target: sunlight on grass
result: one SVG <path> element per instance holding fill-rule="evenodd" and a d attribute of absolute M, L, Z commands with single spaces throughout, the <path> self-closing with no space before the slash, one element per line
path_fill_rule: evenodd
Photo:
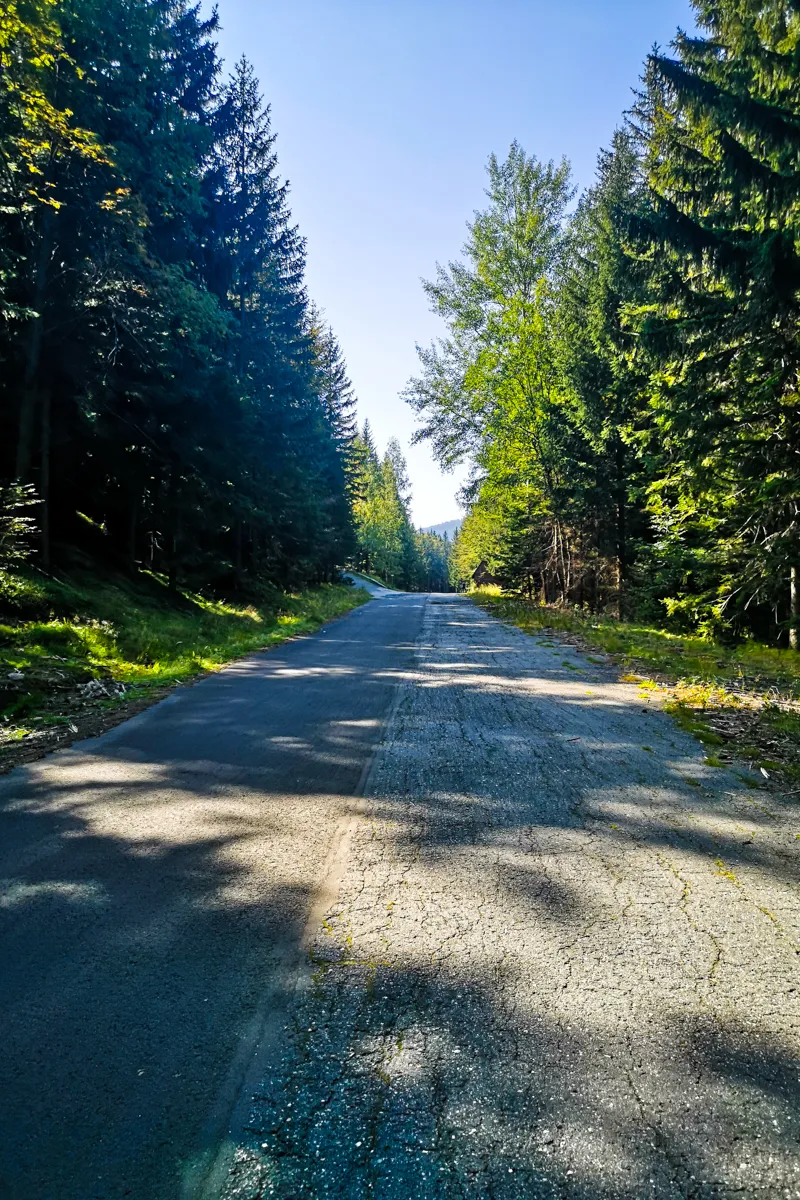
<path fill-rule="evenodd" d="M 695 691 L 685 697 L 687 703 L 714 702 L 713 688 L 722 688 L 727 694 L 733 689 L 775 690 L 789 698 L 800 698 L 800 654 L 792 650 L 775 648 L 750 640 L 730 648 L 702 638 L 573 610 L 540 605 L 503 594 L 497 588 L 476 590 L 472 598 L 494 615 L 530 632 L 551 631 L 578 635 L 593 649 L 611 654 L 622 668 L 646 675 L 663 676 L 671 682 L 682 680 Z"/>
<path fill-rule="evenodd" d="M 708 750 L 705 762 L 711 766 L 724 766 L 723 754 L 732 754 L 769 780 L 774 774 L 790 780 L 800 778 L 800 653 L 748 641 L 735 646 L 723 646 L 700 637 L 681 635 L 641 624 L 535 604 L 491 588 L 473 592 L 473 599 L 491 614 L 532 634 L 559 634 L 578 643 L 583 650 L 603 651 L 609 658 L 586 657 L 594 666 L 608 661 L 620 668 L 620 681 L 636 684 L 643 703 L 656 695 L 681 729 L 697 738 Z M 757 780 L 742 776 L 748 787 L 762 786 Z M 539 639 L 539 646 L 555 646 L 552 642 Z"/>
<path fill-rule="evenodd" d="M 214 670 L 242 656 L 314 630 L 367 600 L 366 592 L 350 586 L 328 585 L 297 594 L 269 593 L 261 605 L 241 606 L 189 593 L 170 594 L 163 580 L 144 574 L 136 580 L 70 582 L 6 576 L 0 581 L 0 604 L 9 617 L 0 626 L 0 713 L 6 722 L 6 737 L 14 727 L 7 724 L 57 706 L 58 694 L 72 693 L 92 679 L 113 680 L 135 695 L 188 680 L 205 671 Z M 112 697 L 98 702 L 112 707 L 116 700 Z M 26 610 L 37 614 L 26 619 Z"/>

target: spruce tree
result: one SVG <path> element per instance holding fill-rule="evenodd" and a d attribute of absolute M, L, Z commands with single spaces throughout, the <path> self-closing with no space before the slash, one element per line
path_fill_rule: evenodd
<path fill-rule="evenodd" d="M 0 231 L 1 477 L 31 479 L 42 495 L 40 548 L 44 558 L 51 531 L 58 546 L 92 538 L 91 552 L 163 571 L 171 580 L 218 588 L 267 580 L 292 584 L 332 577 L 352 546 L 346 478 L 352 405 L 342 358 L 332 334 L 315 329 L 305 292 L 303 243 L 291 221 L 285 185 L 278 179 L 273 136 L 252 69 L 243 61 L 220 89 L 215 13 L 206 19 L 188 0 L 66 0 L 57 6 L 49 0 L 12 1 L 0 24 Z"/>
<path fill-rule="evenodd" d="M 639 304 L 650 264 L 639 260 L 627 229 L 646 204 L 639 158 L 629 131 L 616 132 L 610 149 L 599 155 L 595 185 L 584 194 L 569 224 L 569 249 L 560 281 L 557 315 L 563 369 L 571 386 L 575 420 L 586 441 L 578 523 L 582 531 L 583 556 L 586 563 L 584 599 L 593 606 L 614 598 L 621 616 L 637 543 L 648 533 L 641 513 L 642 494 L 646 481 L 635 443 L 643 390 L 646 386 L 649 366 L 640 353 L 629 310 Z M 608 568 L 614 563 L 613 579 Z"/>
<path fill-rule="evenodd" d="M 641 329 L 654 361 L 650 405 L 653 435 L 649 451 L 658 455 L 660 476 L 650 495 L 666 539 L 691 551 L 695 565 L 685 599 L 688 612 L 707 610 L 711 620 L 745 621 L 753 604 L 772 605 L 793 623 L 795 641 L 799 612 L 789 613 L 790 580 L 795 581 L 800 560 L 797 380 L 800 363 L 800 206 L 800 96 L 797 89 L 797 50 L 800 37 L 800 13 L 787 4 L 746 4 L 736 0 L 704 0 L 695 4 L 700 36 L 678 35 L 671 55 L 652 53 L 635 117 L 644 142 L 653 213 L 638 224 L 641 238 L 655 248 L 651 293 L 642 309 Z"/>

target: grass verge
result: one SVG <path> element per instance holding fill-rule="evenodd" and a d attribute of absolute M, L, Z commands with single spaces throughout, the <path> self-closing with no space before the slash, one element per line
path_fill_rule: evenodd
<path fill-rule="evenodd" d="M 494 615 L 529 632 L 553 634 L 590 653 L 599 651 L 623 672 L 622 678 L 639 684 L 645 691 L 660 693 L 665 706 L 682 728 L 696 736 L 706 747 L 708 764 L 722 766 L 737 758 L 779 787 L 800 788 L 800 653 L 749 641 L 729 648 L 696 636 L 681 635 L 646 625 L 533 603 L 492 589 L 482 589 L 472 594 L 476 602 Z"/>
<path fill-rule="evenodd" d="M 369 599 L 363 589 L 342 585 L 328 585 L 293 595 L 266 590 L 258 604 L 242 607 L 189 593 L 171 593 L 162 579 L 144 572 L 135 578 L 100 577 L 88 572 L 60 579 L 33 573 L 0 575 L 0 769 L 81 737 L 92 735 L 160 699 L 167 690 L 227 664 L 238 657 L 273 646 L 293 636 L 311 632 Z"/>

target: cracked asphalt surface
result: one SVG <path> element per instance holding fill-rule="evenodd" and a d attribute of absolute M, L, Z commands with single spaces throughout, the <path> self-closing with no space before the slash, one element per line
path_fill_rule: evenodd
<path fill-rule="evenodd" d="M 704 761 L 703 750 L 636 688 L 570 648 L 505 627 L 461 597 L 383 595 L 317 634 L 236 664 L 105 734 L 0 779 L 0 1199 L 5 1200 L 351 1200 L 800 1196 L 798 807 Z"/>
<path fill-rule="evenodd" d="M 236 1112 L 236 1104 L 288 1000 L 306 929 L 315 927 L 327 898 L 328 864 L 397 688 L 412 662 L 423 599 L 372 601 L 314 635 L 250 658 L 185 689 L 104 735 L 15 770 L 0 780 L 0 1200 L 193 1200 Z"/>
<path fill-rule="evenodd" d="M 224 1187 L 224 1200 L 307 1197 L 322 1200 L 577 1197 L 800 1197 L 800 1073 L 797 864 L 800 817 L 796 804 L 768 795 L 740 774 L 705 764 L 703 750 L 638 690 L 565 646 L 506 627 L 459 597 L 427 597 L 418 641 L 339 858 L 336 893 L 315 932 L 243 1133 Z"/>

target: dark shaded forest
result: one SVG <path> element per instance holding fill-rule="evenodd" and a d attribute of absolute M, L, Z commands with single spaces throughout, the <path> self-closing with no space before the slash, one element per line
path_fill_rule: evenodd
<path fill-rule="evenodd" d="M 178 586 L 239 594 L 264 584 L 292 589 L 334 579 L 347 561 L 378 571 L 393 585 L 410 588 L 449 587 L 446 544 L 412 529 L 405 463 L 395 442 L 381 461 L 368 433 L 356 437 L 355 399 L 337 339 L 306 293 L 304 243 L 289 210 L 287 185 L 280 177 L 270 113 L 246 58 L 226 77 L 215 46 L 218 20 L 183 0 L 13 0 L 0 27 L 0 471 L 5 565 L 32 549 L 40 569 L 74 561 L 76 548 L 85 560 L 153 571 Z"/>
<path fill-rule="evenodd" d="M 305 243 L 291 220 L 286 186 L 279 176 L 270 114 L 246 59 L 224 78 L 214 41 L 218 21 L 181 0 L 65 0 L 21 0 L 6 6 L 0 33 L 0 309 L 0 463 L 7 512 L 31 501 L 28 520 L 35 523 L 37 560 L 45 568 L 68 547 L 83 547 L 92 557 L 148 567 L 177 585 L 237 588 L 256 578 L 292 586 L 327 580 L 355 550 L 347 463 L 354 432 L 354 399 L 336 339 L 308 298 L 304 280 Z"/>

